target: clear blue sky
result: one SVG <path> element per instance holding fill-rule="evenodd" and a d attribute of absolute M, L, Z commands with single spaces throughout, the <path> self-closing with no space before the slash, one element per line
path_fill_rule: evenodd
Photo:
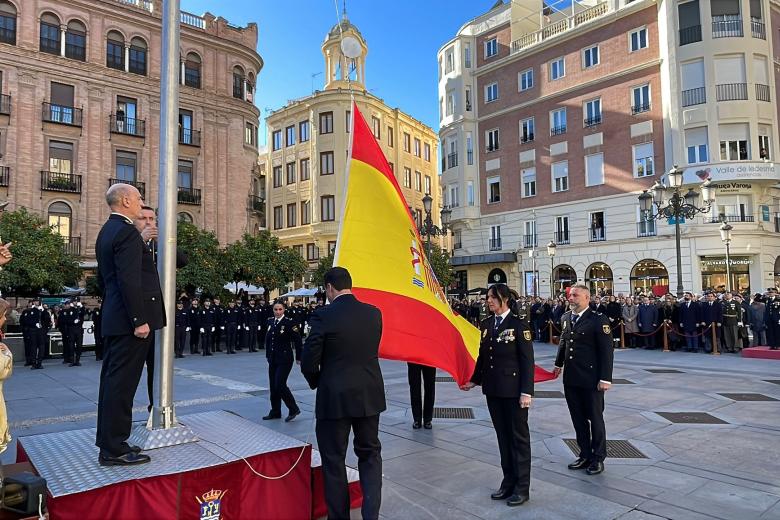
<path fill-rule="evenodd" d="M 441 46 L 452 38 L 463 24 L 490 9 L 496 0 L 347 0 L 347 9 L 349 20 L 359 28 L 369 47 L 366 69 L 366 87 L 392 107 L 398 107 L 438 131 L 437 72 L 436 53 Z M 324 72 L 324 63 L 320 48 L 328 31 L 337 21 L 335 0 L 301 0 L 294 2 L 275 0 L 181 0 L 181 9 L 199 15 L 207 11 L 227 19 L 233 24 L 244 26 L 250 22 L 257 22 L 259 31 L 258 50 L 265 64 L 259 76 L 257 104 L 264 118 L 266 108 L 279 109 L 289 100 L 310 94 L 312 89 L 312 74 Z M 321 89 L 324 81 L 322 73 L 314 78 L 314 89 Z M 342 8 L 342 0 L 338 0 L 339 13 Z"/>

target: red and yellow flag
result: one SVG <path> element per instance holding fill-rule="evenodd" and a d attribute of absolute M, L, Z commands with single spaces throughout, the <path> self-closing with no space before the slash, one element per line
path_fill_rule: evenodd
<path fill-rule="evenodd" d="M 383 332 L 379 357 L 423 364 L 446 370 L 461 384 L 467 382 L 472 374 L 480 343 L 479 330 L 452 311 L 425 255 L 424 245 L 397 181 L 383 153 L 358 109 L 353 102 L 352 156 L 346 183 L 345 201 L 333 264 L 349 269 L 353 282 L 353 291 L 360 300 L 376 306 L 382 311 Z M 551 374 L 537 367 L 536 381 L 550 379 Z"/>

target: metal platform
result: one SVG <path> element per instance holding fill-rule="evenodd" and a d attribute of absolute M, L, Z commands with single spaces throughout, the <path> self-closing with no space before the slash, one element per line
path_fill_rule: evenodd
<path fill-rule="evenodd" d="M 198 436 L 198 441 L 148 451 L 153 461 L 137 466 L 115 467 L 103 467 L 98 464 L 99 449 L 94 445 L 96 432 L 94 428 L 23 437 L 19 440 L 33 465 L 41 477 L 45 478 L 50 492 L 54 498 L 95 489 L 122 482 L 178 473 L 200 469 L 235 461 L 240 459 L 291 448 L 303 448 L 305 443 L 225 411 L 212 411 L 179 417 L 179 422 L 188 426 Z"/>

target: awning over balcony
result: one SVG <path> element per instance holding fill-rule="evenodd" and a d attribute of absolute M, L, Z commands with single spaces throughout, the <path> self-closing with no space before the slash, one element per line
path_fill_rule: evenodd
<path fill-rule="evenodd" d="M 501 263 L 515 263 L 517 260 L 516 254 L 507 252 L 505 253 L 495 253 L 479 255 L 457 256 L 451 258 L 450 260 L 453 267 L 460 266 Z"/>

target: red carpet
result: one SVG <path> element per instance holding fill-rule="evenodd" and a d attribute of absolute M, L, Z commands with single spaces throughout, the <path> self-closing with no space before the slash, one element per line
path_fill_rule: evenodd
<path fill-rule="evenodd" d="M 756 346 L 758 347 L 753 347 L 742 350 L 742 357 L 751 358 L 769 359 L 776 360 L 780 360 L 780 350 L 772 350 L 767 346 Z"/>

